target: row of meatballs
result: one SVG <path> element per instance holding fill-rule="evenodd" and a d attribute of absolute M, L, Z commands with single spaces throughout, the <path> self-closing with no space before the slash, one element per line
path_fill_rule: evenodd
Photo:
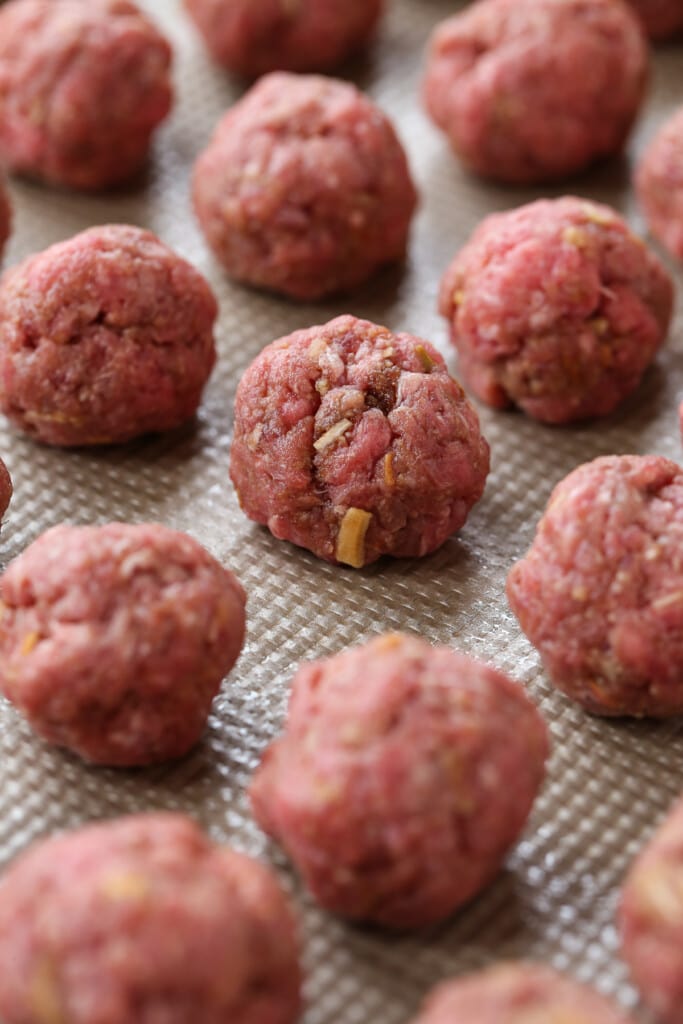
<path fill-rule="evenodd" d="M 214 843 L 190 820 L 181 815 L 147 814 L 94 825 L 34 845 L 11 866 L 0 882 L 0 949 L 13 969 L 0 974 L 0 1010 L 5 1024 L 41 1024 L 67 1020 L 73 1024 L 144 1024 L 295 1024 L 301 1009 L 299 951 L 295 916 L 271 872 L 253 859 Z M 583 1024 L 632 1024 L 632 1019 L 599 994 L 540 964 L 510 962 L 442 983 L 428 996 L 414 1024 L 448 1024 L 463 1020 L 477 1024 L 518 1024 L 529 1021 L 579 1021 Z M 682 854 L 671 846 L 683 839 L 683 803 L 679 806 L 632 868 L 623 890 L 621 921 L 624 952 L 651 987 L 642 989 L 667 1024 L 680 1023 L 680 912 L 676 926 L 663 910 L 678 885 Z M 662 964 L 679 969 L 678 983 Z"/>
<path fill-rule="evenodd" d="M 548 747 L 547 727 L 521 686 L 494 670 L 448 649 L 394 633 L 325 660 L 301 665 L 294 679 L 286 731 L 267 750 L 249 788 L 257 822 L 283 845 L 321 906 L 349 918 L 401 929 L 442 921 L 491 882 L 525 823 L 543 776 Z M 248 858 L 214 845 L 184 817 L 150 814 L 91 827 L 37 844 L 18 858 L 0 880 L 0 950 L 13 969 L 0 973 L 0 1013 L 5 1024 L 41 1024 L 62 1019 L 87 1024 L 148 1024 L 243 1021 L 252 1024 L 292 1024 L 300 1010 L 300 974 L 295 920 L 269 870 Z M 623 954 L 647 1003 L 669 1024 L 680 1024 L 683 989 L 681 875 L 683 868 L 683 802 L 678 805 L 631 868 L 622 893 L 620 916 Z M 42 574 L 22 581 L 25 614 L 45 617 L 47 591 L 55 589 L 57 571 L 45 554 L 60 547 L 73 576 L 79 559 L 91 581 L 95 532 L 100 566 L 118 558 L 126 579 L 159 627 L 170 593 L 184 634 L 204 609 L 189 606 L 175 575 L 179 551 L 195 560 L 197 580 L 206 573 L 206 554 L 190 539 L 159 526 L 126 527 L 116 524 L 41 539 L 22 558 L 42 556 Z M 490 1024 L 579 1016 L 589 1024 L 628 1024 L 628 1018 L 596 994 L 534 965 L 507 965 L 443 985 L 431 996 L 418 1020 L 424 1024 L 470 1019 Z M 40 638 L 26 633 L 26 658 L 43 642 L 61 657 L 70 644 L 71 668 L 103 629 L 82 619 L 89 595 L 83 574 L 79 585 L 62 591 Z M 117 644 L 133 660 L 141 654 L 141 629 L 122 629 L 122 615 L 132 616 L 129 599 L 106 614 L 116 624 Z M 166 548 L 154 582 L 151 553 Z M 157 662 L 156 714 L 164 711 Z M 238 595 L 234 581 L 221 581 L 232 602 Z M 180 669 L 182 639 L 169 655 Z M 139 722 L 145 707 L 135 694 Z M 87 720 L 96 729 L 92 702 Z"/>
<path fill-rule="evenodd" d="M 417 197 L 403 149 L 388 118 L 350 84 L 316 76 L 276 73 L 263 77 L 222 119 L 210 144 L 194 165 L 193 194 L 196 213 L 210 246 L 228 272 L 238 280 L 298 299 L 314 299 L 356 287 L 383 265 L 403 258 Z M 565 176 L 622 147 L 645 92 L 648 49 L 635 16 L 621 0 L 482 0 L 437 29 L 430 49 L 424 91 L 426 106 L 470 169 L 507 180 L 541 181 Z M 153 129 L 170 107 L 169 45 L 131 3 L 105 0 L 85 5 L 76 0 L 13 0 L 0 11 L 0 160 L 12 170 L 76 188 L 101 188 L 129 179 L 143 164 Z M 683 234 L 683 124 L 680 117 L 665 128 L 644 157 L 638 176 L 639 190 L 654 232 L 680 256 Z M 343 5 L 335 16 L 326 1 L 314 15 L 315 3 L 250 5 L 250 13 L 239 12 L 235 4 L 210 3 L 205 26 L 210 40 L 220 47 L 220 19 L 232 20 L 231 32 L 248 34 L 249 25 L 268 18 L 270 7 L 299 23 L 312 16 L 311 36 L 331 39 L 339 22 L 370 15 L 372 4 Z M 284 45 L 279 25 L 276 44 Z"/>

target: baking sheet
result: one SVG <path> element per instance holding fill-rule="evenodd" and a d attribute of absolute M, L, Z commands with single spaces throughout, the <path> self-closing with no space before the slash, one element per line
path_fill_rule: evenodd
<path fill-rule="evenodd" d="M 450 0 L 393 0 L 377 47 L 350 68 L 348 74 L 394 117 L 423 197 L 405 270 L 388 272 L 350 299 L 310 306 L 281 301 L 229 283 L 211 258 L 192 218 L 188 186 L 191 165 L 223 110 L 241 94 L 242 86 L 211 65 L 177 0 L 148 0 L 143 5 L 171 36 L 176 48 L 176 111 L 159 134 L 147 180 L 133 190 L 104 198 L 73 195 L 14 180 L 15 231 L 6 255 L 6 265 L 97 222 L 129 222 L 148 226 L 207 275 L 220 300 L 219 360 L 196 423 L 172 434 L 101 452 L 65 452 L 41 447 L 0 425 L 0 451 L 12 474 L 15 492 L 0 539 L 0 562 L 4 564 L 54 523 L 157 520 L 190 532 L 236 572 L 248 591 L 248 641 L 218 700 L 202 745 L 181 763 L 138 771 L 97 770 L 40 742 L 7 704 L 0 704 L 0 861 L 6 863 L 33 838 L 95 819 L 155 808 L 189 811 L 218 839 L 273 863 L 301 912 L 306 972 L 307 1024 L 391 1024 L 409 1019 L 430 986 L 441 978 L 506 957 L 539 958 L 633 1007 L 637 998 L 618 955 L 613 919 L 618 887 L 626 865 L 683 786 L 683 730 L 680 723 L 629 723 L 592 719 L 552 690 L 504 600 L 504 580 L 511 562 L 526 549 L 552 485 L 580 462 L 608 452 L 656 452 L 682 461 L 675 405 L 683 390 L 683 319 L 679 311 L 666 348 L 638 391 L 616 414 L 598 423 L 559 429 L 478 407 L 493 459 L 486 492 L 462 532 L 425 560 L 385 561 L 360 571 L 334 567 L 277 540 L 242 516 L 227 475 L 233 400 L 238 377 L 264 344 L 289 331 L 350 312 L 428 337 L 457 371 L 435 303 L 440 273 L 484 213 L 567 191 L 614 204 L 641 234 L 645 229 L 628 184 L 633 161 L 660 122 L 683 100 L 683 41 L 656 50 L 650 97 L 626 156 L 551 190 L 503 188 L 473 179 L 461 170 L 419 106 L 423 46 L 434 23 L 464 5 Z M 496 882 L 450 922 L 400 937 L 348 925 L 314 908 L 278 849 L 268 843 L 250 818 L 243 791 L 264 746 L 280 727 L 291 676 L 299 660 L 332 653 L 387 629 L 414 632 L 490 661 L 526 684 L 549 722 L 555 744 L 549 776 L 527 829 Z M 680 292 L 682 272 L 668 260 Z"/>

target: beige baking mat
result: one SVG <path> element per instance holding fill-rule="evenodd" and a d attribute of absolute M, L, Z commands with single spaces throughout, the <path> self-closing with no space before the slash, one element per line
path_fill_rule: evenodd
<path fill-rule="evenodd" d="M 617 955 L 613 917 L 619 882 L 630 859 L 683 785 L 683 731 L 679 723 L 626 723 L 591 719 L 551 689 L 506 605 L 503 582 L 511 562 L 526 549 L 552 485 L 581 461 L 612 452 L 654 452 L 681 459 L 675 400 L 683 393 L 683 319 L 679 314 L 668 345 L 636 396 L 609 419 L 587 426 L 549 429 L 515 414 L 479 409 L 494 460 L 485 495 L 461 533 L 428 559 L 383 562 L 361 571 L 331 567 L 244 519 L 227 476 L 233 399 L 239 375 L 264 344 L 283 334 L 348 311 L 426 336 L 450 357 L 444 324 L 435 311 L 438 276 L 484 213 L 531 200 L 542 192 L 493 186 L 466 176 L 421 111 L 418 94 L 424 43 L 433 25 L 461 5 L 450 0 L 393 0 L 378 46 L 351 74 L 396 120 L 423 197 L 405 272 L 387 274 L 351 300 L 315 306 L 292 305 L 228 283 L 207 252 L 191 214 L 188 189 L 189 168 L 220 114 L 239 94 L 239 86 L 210 65 L 177 0 L 147 0 L 146 6 L 170 34 L 177 48 L 175 113 L 159 135 L 148 180 L 142 188 L 110 198 L 82 197 L 14 181 L 15 228 L 6 264 L 97 222 L 126 221 L 148 226 L 206 273 L 220 299 L 219 360 L 196 425 L 171 435 L 103 452 L 50 451 L 0 427 L 0 451 L 12 473 L 15 492 L 0 539 L 2 562 L 16 555 L 43 530 L 55 523 L 159 520 L 193 534 L 236 572 L 248 591 L 248 639 L 243 653 L 217 701 L 205 740 L 192 756 L 174 765 L 141 771 L 94 770 L 38 741 L 8 706 L 0 705 L 0 858 L 6 862 L 37 836 L 93 819 L 153 808 L 178 808 L 194 814 L 218 838 L 274 863 L 301 910 L 307 973 L 307 1024 L 394 1024 L 408 1019 L 429 987 L 442 977 L 513 955 L 540 958 L 632 1006 L 636 997 Z M 266 742 L 279 729 L 291 676 L 298 660 L 328 654 L 385 630 L 408 630 L 489 660 L 526 684 L 550 723 L 555 745 L 548 780 L 525 834 L 495 884 L 447 924 L 401 938 L 349 926 L 314 909 L 278 850 L 269 845 L 250 819 L 243 790 Z M 617 205 L 639 231 L 645 230 L 628 185 L 633 160 L 655 128 L 683 97 L 682 43 L 657 50 L 650 99 L 627 156 L 548 194 L 572 191 Z"/>

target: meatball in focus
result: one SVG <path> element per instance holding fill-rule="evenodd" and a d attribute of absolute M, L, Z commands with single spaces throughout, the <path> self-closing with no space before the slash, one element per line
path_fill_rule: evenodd
<path fill-rule="evenodd" d="M 303 546 L 325 560 L 359 568 L 386 554 L 402 557 L 421 556 L 433 551 L 465 523 L 468 513 L 482 495 L 489 466 L 489 447 L 480 432 L 477 416 L 457 382 L 448 374 L 443 359 L 428 342 L 347 315 L 323 325 L 298 331 L 267 346 L 247 369 L 237 389 L 230 473 L 242 507 L 248 517 L 268 527 L 274 536 Z"/>

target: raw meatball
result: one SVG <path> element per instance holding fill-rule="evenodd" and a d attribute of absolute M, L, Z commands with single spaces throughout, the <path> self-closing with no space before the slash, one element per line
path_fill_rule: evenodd
<path fill-rule="evenodd" d="M 671 36 L 683 28 L 683 0 L 629 0 L 630 4 L 635 8 L 642 21 L 649 36 L 654 39 L 663 39 Z"/>
<path fill-rule="evenodd" d="M 636 14 L 622 0 L 482 0 L 438 25 L 431 39 L 423 98 L 430 116 L 446 133 L 456 153 L 468 168 L 485 176 L 511 182 L 539 182 L 571 175 L 600 158 L 620 151 L 644 96 L 648 64 L 647 44 Z"/>
<path fill-rule="evenodd" d="M 534 418 L 553 424 L 608 414 L 635 389 L 666 336 L 672 312 L 673 285 L 661 263 L 630 230 L 621 217 L 610 208 L 572 197 L 553 200 L 540 200 L 514 210 L 487 216 L 448 268 L 441 282 L 439 311 L 449 320 L 451 338 L 459 353 L 459 364 L 466 385 L 483 401 L 500 409 L 514 404 Z"/>
<path fill-rule="evenodd" d="M 632 1024 L 632 1020 L 614 1004 L 596 992 L 545 966 L 522 962 L 506 962 L 438 985 L 429 995 L 421 1011 L 411 1024 L 454 1024 L 461 1021 L 470 1024 L 531 1024 L 544 1021 L 548 1024 Z"/>
<path fill-rule="evenodd" d="M 151 431 L 163 431 L 178 426 L 194 415 L 216 358 L 212 329 L 218 307 L 208 284 L 198 272 L 147 231 L 124 225 L 110 225 L 91 229 L 55 245 L 8 271 L 0 282 L 0 408 L 16 427 L 47 444 L 73 446 L 122 442 Z"/>
<path fill-rule="evenodd" d="M 381 265 L 403 259 L 416 196 L 403 149 L 388 118 L 353 86 L 328 78 L 277 73 L 264 77 L 221 120 L 211 142 L 195 164 L 193 183 L 194 206 L 203 232 L 218 259 L 235 279 L 300 299 L 314 299 L 354 287 L 369 278 Z"/>
<path fill-rule="evenodd" d="M 185 1024 L 290 1024 L 298 1016 L 300 977 L 294 917 L 275 879 L 264 866 L 230 849 L 213 845 L 194 823 L 183 815 L 156 813 L 101 823 L 36 843 L 10 866 L 0 884 L 0 957 L 13 967 L 0 974 L 0 1013 L 4 1024 Z"/>
<path fill-rule="evenodd" d="M 372 35 L 383 9 L 384 0 L 296 0 L 185 0 L 185 6 L 197 25 L 213 57 L 227 68 L 251 78 L 278 69 L 297 71 L 325 71 L 333 68 L 361 47 Z"/>
<path fill-rule="evenodd" d="M 10 475 L 4 462 L 0 459 L 0 518 L 3 516 L 9 505 L 13 491 L 13 487 Z"/>
<path fill-rule="evenodd" d="M 11 208 L 8 195 L 2 179 L 0 179 L 0 259 L 2 258 L 3 250 L 11 231 Z"/>
<path fill-rule="evenodd" d="M 681 1024 L 683 1020 L 683 800 L 679 800 L 651 840 L 635 860 L 623 886 L 619 916 L 623 955 L 644 1000 L 660 1019 L 670 1024 Z"/>
<path fill-rule="evenodd" d="M 171 109 L 170 46 L 147 18 L 127 0 L 16 0 L 0 8 L 0 161 L 17 172 L 75 189 L 100 189 L 123 183 L 136 174 L 145 162 L 153 131 Z"/>
<path fill-rule="evenodd" d="M 544 775 L 549 740 L 543 720 L 522 689 L 501 673 L 444 647 L 433 647 L 418 638 L 390 634 L 331 658 L 302 665 L 294 679 L 285 734 L 267 750 L 250 788 L 253 809 L 260 826 L 283 845 L 321 906 L 345 916 L 399 928 L 423 926 L 447 917 L 492 880 L 525 823 Z"/>
<path fill-rule="evenodd" d="M 683 106 L 660 129 L 642 155 L 636 168 L 635 183 L 639 200 L 643 208 L 652 234 L 679 259 L 683 260 Z"/>
<path fill-rule="evenodd" d="M 683 469 L 661 456 L 602 456 L 576 469 L 555 487 L 528 554 L 513 566 L 506 583 L 509 602 L 529 640 L 535 645 L 554 684 L 590 711 L 604 715 L 668 716 L 683 713 Z"/>
<path fill-rule="evenodd" d="M 0 578 L 0 688 L 43 738 L 72 750 L 94 763 L 125 766 L 156 762 L 183 755 L 198 741 L 222 679 L 234 664 L 243 643 L 245 594 L 239 582 L 191 537 L 157 524 L 133 525 L 114 523 L 99 527 L 58 526 L 47 531 L 12 562 Z"/>
<path fill-rule="evenodd" d="M 443 359 L 429 343 L 347 315 L 320 326 L 300 330 L 267 346 L 248 368 L 237 389 L 230 473 L 243 509 L 251 519 L 267 526 L 273 535 L 307 548 L 323 559 L 359 568 L 386 554 L 402 557 L 424 555 L 436 549 L 464 523 L 472 506 L 482 495 L 489 466 L 489 446 L 480 434 L 477 416 L 457 382 L 447 372 Z"/>

